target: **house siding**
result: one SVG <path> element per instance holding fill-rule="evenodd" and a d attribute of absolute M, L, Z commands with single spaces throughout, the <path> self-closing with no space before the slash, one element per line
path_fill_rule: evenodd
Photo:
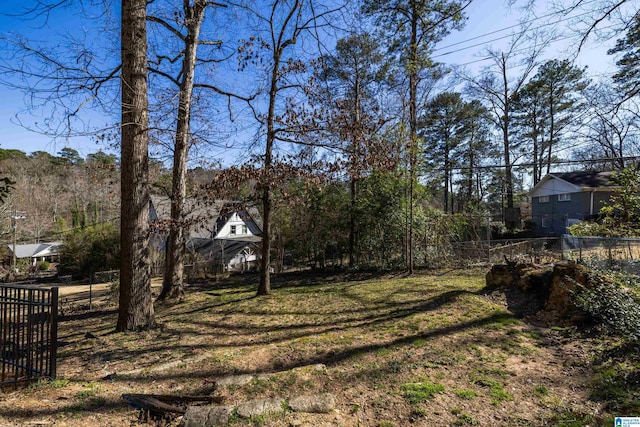
<path fill-rule="evenodd" d="M 548 195 L 549 201 L 541 203 L 539 201 L 539 196 L 532 197 L 532 220 L 536 227 L 536 234 L 544 236 L 558 236 L 568 233 L 567 226 L 570 225 L 570 220 L 579 221 L 586 220 L 591 214 L 591 203 L 592 191 L 583 191 L 585 192 L 568 193 L 572 196 L 570 201 L 558 201 L 558 194 Z M 593 214 L 597 214 L 610 198 L 610 191 L 593 191 Z M 542 227 L 543 219 L 547 219 L 547 227 Z"/>
<path fill-rule="evenodd" d="M 252 220 L 243 221 L 242 215 L 237 213 L 233 213 L 222 227 L 218 232 L 215 237 L 218 238 L 232 238 L 236 237 L 257 236 L 261 235 L 260 231 L 256 225 Z M 231 233 L 231 229 L 232 225 L 236 227 L 236 233 L 234 234 Z M 245 233 L 242 232 L 242 226 L 247 226 L 247 232 Z"/>

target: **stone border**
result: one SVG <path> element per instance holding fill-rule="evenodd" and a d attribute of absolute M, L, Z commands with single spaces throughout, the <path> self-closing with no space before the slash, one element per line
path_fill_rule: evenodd
<path fill-rule="evenodd" d="M 235 406 L 188 406 L 180 425 L 184 427 L 207 427 L 224 426 L 228 424 L 232 416 L 236 415 L 241 418 L 248 419 L 265 415 L 281 413 L 288 409 L 294 412 L 311 413 L 329 413 L 335 410 L 336 404 L 335 397 L 329 393 L 322 394 L 297 396 L 288 401 L 280 398 L 248 401 Z"/>

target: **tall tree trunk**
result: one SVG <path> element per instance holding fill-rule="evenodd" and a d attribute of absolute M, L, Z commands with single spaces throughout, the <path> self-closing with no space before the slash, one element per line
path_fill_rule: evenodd
<path fill-rule="evenodd" d="M 182 299 L 184 295 L 184 256 L 186 243 L 184 217 L 184 208 L 186 196 L 186 178 L 189 147 L 190 125 L 190 118 L 197 54 L 198 40 L 206 6 L 206 0 L 196 0 L 192 7 L 185 7 L 185 11 L 188 35 L 185 39 L 185 52 L 182 65 L 182 80 L 180 84 L 180 90 L 175 143 L 173 161 L 171 206 L 171 224 L 165 260 L 165 267 L 162 290 L 158 300 L 171 299 Z"/>
<path fill-rule="evenodd" d="M 149 208 L 148 167 L 148 114 L 147 81 L 146 0 L 122 0 L 122 28 L 121 32 L 122 88 L 121 201 L 121 255 L 119 312 L 116 330 L 121 331 L 150 327 L 155 325 L 153 304 L 151 294 L 149 244 Z"/>
<path fill-rule="evenodd" d="M 409 197 L 408 204 L 409 216 L 408 220 L 407 265 L 408 274 L 413 274 L 414 270 L 413 248 L 414 238 L 413 234 L 414 220 L 414 206 L 417 156 L 418 147 L 417 126 L 417 96 L 418 84 L 417 65 L 418 61 L 417 42 L 418 25 L 419 15 L 414 1 L 412 2 L 411 25 L 411 36 L 409 68 L 409 127 L 410 131 L 409 140 Z"/>
<path fill-rule="evenodd" d="M 261 262 L 260 281 L 257 293 L 257 295 L 268 295 L 271 293 L 270 278 L 270 231 L 271 211 L 272 205 L 270 185 L 267 181 L 264 184 L 262 197 L 263 209 L 263 226 L 262 235 L 261 258 Z M 269 165 L 271 162 L 271 155 L 269 155 Z M 270 165 L 268 169 L 265 167 L 266 170 L 270 170 Z M 268 163 L 265 159 L 265 165 Z"/>
<path fill-rule="evenodd" d="M 271 292 L 270 275 L 270 252 L 271 246 L 270 237 L 272 201 L 271 189 L 272 157 L 273 145 L 276 137 L 275 132 L 275 109 L 277 97 L 277 85 L 278 81 L 281 52 L 274 48 L 274 63 L 271 75 L 271 81 L 269 97 L 269 106 L 267 118 L 267 130 L 264 163 L 264 176 L 262 200 L 263 208 L 263 222 L 261 256 L 261 265 L 260 280 L 257 295 L 269 295 Z"/>
<path fill-rule="evenodd" d="M 547 174 L 549 174 L 551 165 L 552 157 L 552 148 L 554 144 L 556 137 L 555 120 L 555 116 L 553 96 L 554 88 L 553 84 L 551 83 L 549 91 L 549 117 L 550 121 L 549 136 L 549 146 L 547 160 Z"/>
<path fill-rule="evenodd" d="M 506 192 L 507 208 L 509 209 L 514 207 L 513 189 L 513 182 L 512 167 L 510 159 L 510 142 L 509 137 L 510 103 L 510 96 L 508 92 L 507 67 L 507 62 L 503 53 L 502 56 L 503 98 L 504 106 L 504 110 L 502 127 L 503 137 L 503 143 L 505 166 L 505 178 Z"/>
<path fill-rule="evenodd" d="M 534 129 L 533 132 L 533 184 L 536 185 L 540 180 L 540 171 L 538 165 L 538 152 L 539 148 L 538 144 L 537 129 Z"/>
<path fill-rule="evenodd" d="M 451 172 L 450 174 L 449 151 L 449 145 L 448 141 L 449 135 L 445 133 L 445 137 L 444 158 L 444 206 L 443 212 L 448 213 L 449 207 L 449 183 Z"/>
<path fill-rule="evenodd" d="M 467 183 L 466 200 L 462 207 L 467 205 L 471 201 L 473 197 L 473 177 L 475 166 L 475 158 L 474 154 L 475 144 L 475 126 L 471 125 L 473 126 L 470 137 L 468 155 L 469 161 L 467 179 Z"/>
<path fill-rule="evenodd" d="M 357 181 L 355 177 L 351 177 L 350 182 L 350 213 L 349 236 L 349 268 L 353 268 L 355 264 L 355 256 L 356 234 L 355 230 L 356 226 L 356 199 Z"/>
<path fill-rule="evenodd" d="M 353 141 L 353 153 L 351 169 L 350 186 L 350 210 L 349 233 L 349 268 L 353 268 L 355 264 L 356 230 L 356 224 L 357 184 L 356 172 L 359 168 L 359 163 L 361 154 L 360 147 L 361 138 L 363 137 L 361 130 L 361 98 L 360 89 L 361 91 L 359 76 L 356 74 L 354 89 L 355 98 L 354 107 L 354 134 L 352 135 Z"/>

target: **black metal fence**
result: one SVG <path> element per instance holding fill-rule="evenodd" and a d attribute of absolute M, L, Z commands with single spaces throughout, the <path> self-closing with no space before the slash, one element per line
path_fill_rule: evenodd
<path fill-rule="evenodd" d="M 58 309 L 58 287 L 42 288 L 30 286 L 0 285 L 0 387 L 15 386 L 44 377 L 55 378 L 56 372 Z"/>

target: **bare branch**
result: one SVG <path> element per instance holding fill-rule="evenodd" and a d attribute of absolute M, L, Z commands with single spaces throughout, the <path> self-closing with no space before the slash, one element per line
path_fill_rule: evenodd
<path fill-rule="evenodd" d="M 179 87 L 180 85 L 180 80 L 179 78 L 175 78 L 170 75 L 167 73 L 156 68 L 150 67 L 148 67 L 148 71 L 151 73 L 159 75 L 166 78 L 174 84 Z"/>
<path fill-rule="evenodd" d="M 159 24 L 166 29 L 172 33 L 177 37 L 184 42 L 186 38 L 180 31 L 168 23 L 164 20 L 158 17 L 149 15 L 147 17 L 147 21 L 154 22 Z"/>
<path fill-rule="evenodd" d="M 619 8 L 627 2 L 627 0 L 619 0 L 618 2 L 611 6 L 603 12 L 601 16 L 594 21 L 587 29 L 582 37 L 577 50 L 580 51 L 586 42 L 589 37 L 600 23 L 609 18 L 613 12 Z M 583 2 L 582 0 L 577 3 L 576 7 Z"/>

